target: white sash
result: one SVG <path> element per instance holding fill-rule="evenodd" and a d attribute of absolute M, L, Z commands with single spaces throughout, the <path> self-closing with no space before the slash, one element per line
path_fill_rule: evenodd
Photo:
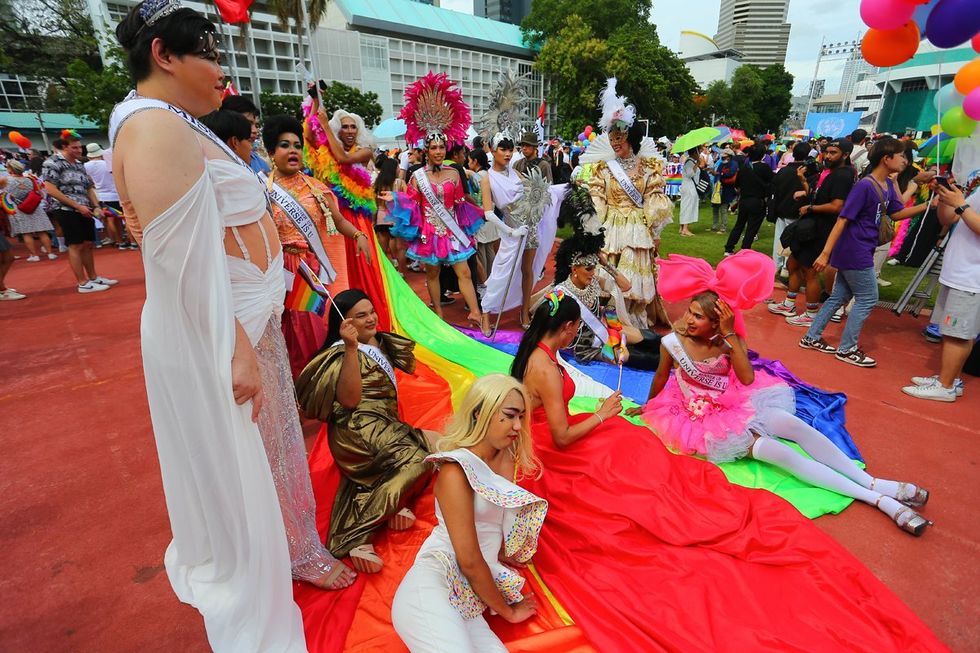
<path fill-rule="evenodd" d="M 458 224 L 455 218 L 445 206 L 443 202 L 438 199 L 434 191 L 423 166 L 416 171 L 413 176 L 420 191 L 432 208 L 434 213 L 458 241 L 461 247 L 466 247 L 469 242 L 469 238 Z"/>
<path fill-rule="evenodd" d="M 607 161 L 607 165 L 619 184 L 638 208 L 643 208 L 644 203 L 643 198 L 623 168 L 616 159 Z"/>
<path fill-rule="evenodd" d="M 307 211 L 293 195 L 267 177 L 266 184 L 273 202 L 279 206 L 297 229 L 301 233 L 321 265 L 320 276 L 326 279 L 327 284 L 332 283 L 338 275 L 333 267 L 325 250 L 315 223 Z"/>
<path fill-rule="evenodd" d="M 133 89 L 124 99 L 114 107 L 110 117 L 109 132 L 110 144 L 114 147 L 117 134 L 124 122 L 137 113 L 149 109 L 163 109 L 169 111 L 183 120 L 198 133 L 212 142 L 221 149 L 230 161 L 239 165 L 250 172 L 262 186 L 266 199 L 267 209 L 271 216 L 271 202 L 268 191 L 257 173 L 206 126 L 197 119 L 182 109 L 161 100 L 139 97 Z"/>
<path fill-rule="evenodd" d="M 358 349 L 374 361 L 386 373 L 393 385 L 397 389 L 397 383 L 395 373 L 391 364 L 378 347 L 362 343 L 358 343 Z M 344 346 L 343 340 L 337 340 L 332 346 Z"/>
<path fill-rule="evenodd" d="M 672 332 L 661 339 L 661 344 L 666 347 L 671 356 L 678 364 L 685 374 L 702 386 L 717 391 L 724 392 L 729 387 L 729 379 L 727 375 L 723 376 L 704 372 L 699 369 L 683 347 L 676 334 Z"/>
<path fill-rule="evenodd" d="M 578 303 L 580 308 L 581 318 L 595 335 L 599 342 L 596 346 L 600 347 L 608 341 L 609 336 L 607 327 L 602 322 L 571 290 L 559 283 L 555 288 L 559 288 L 563 290 L 566 295 L 572 298 Z"/>

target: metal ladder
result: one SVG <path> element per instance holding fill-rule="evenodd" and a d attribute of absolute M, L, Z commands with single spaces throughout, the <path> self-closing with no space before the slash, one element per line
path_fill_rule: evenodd
<path fill-rule="evenodd" d="M 894 307 L 893 312 L 899 316 L 906 312 L 916 318 L 931 298 L 938 284 L 943 261 L 943 254 L 949 240 L 951 229 L 943 237 L 939 244 L 935 246 L 926 258 Z"/>

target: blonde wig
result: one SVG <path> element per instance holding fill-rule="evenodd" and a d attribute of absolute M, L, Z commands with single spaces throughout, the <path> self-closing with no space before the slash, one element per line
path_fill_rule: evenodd
<path fill-rule="evenodd" d="M 511 391 L 516 391 L 524 401 L 525 411 L 519 436 L 508 449 L 515 460 L 515 478 L 540 477 L 541 464 L 534 453 L 529 426 L 529 419 L 531 402 L 522 383 L 510 376 L 502 374 L 492 374 L 477 379 L 468 390 L 456 412 L 447 425 L 444 436 L 437 441 L 437 450 L 445 451 L 474 446 L 483 440 L 493 419 L 502 408 L 505 400 Z"/>

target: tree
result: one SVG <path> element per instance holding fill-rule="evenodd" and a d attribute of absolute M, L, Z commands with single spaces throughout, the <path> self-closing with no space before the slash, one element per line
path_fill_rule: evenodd
<path fill-rule="evenodd" d="M 595 122 L 599 115 L 598 96 L 608 77 L 617 76 L 617 92 L 628 97 L 637 108 L 639 118 L 651 120 L 651 133 L 680 131 L 687 128 L 695 112 L 693 97 L 696 85 L 682 62 L 659 42 L 655 26 L 649 23 L 650 0 L 610 0 L 597 12 L 592 0 L 535 0 L 530 13 L 520 27 L 527 43 L 540 49 L 534 68 L 550 81 L 549 100 L 558 109 L 559 121 L 556 132 L 567 138 L 574 136 L 587 124 Z"/>
<path fill-rule="evenodd" d="M 363 119 L 367 128 L 372 128 L 379 123 L 383 110 L 378 100 L 377 94 L 373 92 L 363 92 L 357 89 L 339 82 L 334 81 L 322 93 L 324 107 L 329 115 L 339 108 L 360 115 Z"/>
<path fill-rule="evenodd" d="M 756 66 L 745 65 L 738 68 L 733 74 L 730 86 L 731 90 L 727 114 L 733 126 L 742 129 L 749 135 L 757 133 L 761 126 L 761 120 L 757 110 L 761 102 L 765 101 L 763 81 Z"/>
<path fill-rule="evenodd" d="M 263 115 L 267 117 L 269 116 L 285 114 L 302 120 L 302 96 L 275 94 L 264 90 L 261 94 L 261 103 Z"/>
<path fill-rule="evenodd" d="M 784 68 L 780 63 L 763 68 L 759 72 L 763 82 L 764 94 L 764 101 L 756 108 L 762 122 L 762 128 L 774 133 L 779 129 L 790 113 L 792 105 L 792 89 L 795 77 Z"/>
<path fill-rule="evenodd" d="M 67 75 L 66 86 L 70 100 L 69 112 L 96 122 L 103 129 L 107 131 L 111 112 L 116 103 L 120 102 L 132 87 L 129 72 L 124 64 L 125 54 L 118 45 L 106 44 L 108 64 L 94 69 L 87 61 L 76 59 L 69 63 L 66 69 Z"/>

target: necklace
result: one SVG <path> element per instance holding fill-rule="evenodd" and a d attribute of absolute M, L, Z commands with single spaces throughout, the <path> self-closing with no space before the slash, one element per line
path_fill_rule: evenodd
<path fill-rule="evenodd" d="M 583 289 L 578 287 L 571 278 L 570 283 L 564 286 L 574 294 L 582 303 L 593 309 L 598 300 L 599 290 L 598 284 L 595 280 Z"/>
<path fill-rule="evenodd" d="M 620 164 L 625 170 L 631 170 L 635 168 L 637 163 L 637 158 L 635 154 L 631 154 L 630 156 L 626 157 L 617 157 L 617 160 Z"/>

